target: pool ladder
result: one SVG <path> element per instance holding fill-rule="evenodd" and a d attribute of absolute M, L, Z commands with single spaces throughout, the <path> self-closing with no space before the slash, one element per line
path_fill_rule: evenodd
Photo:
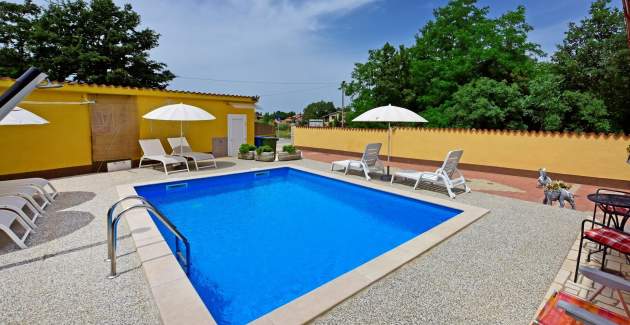
<path fill-rule="evenodd" d="M 106 261 L 110 261 L 111 265 L 109 279 L 113 279 L 118 275 L 116 271 L 116 258 L 117 236 L 117 225 L 122 216 L 133 210 L 140 209 L 144 209 L 150 212 L 165 225 L 167 229 L 175 235 L 175 256 L 184 268 L 186 274 L 189 275 L 190 267 L 190 245 L 188 241 L 170 221 L 154 206 L 143 197 L 136 195 L 132 195 L 119 200 L 110 207 L 107 214 L 107 227 L 108 255 Z M 142 202 L 124 209 L 114 216 L 116 208 L 124 201 L 135 200 Z M 181 239 L 185 247 L 185 256 L 182 252 L 179 243 Z"/>

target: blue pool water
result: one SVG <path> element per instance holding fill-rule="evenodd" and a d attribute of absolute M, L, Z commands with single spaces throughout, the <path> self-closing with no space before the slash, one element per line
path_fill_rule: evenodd
<path fill-rule="evenodd" d="M 249 322 L 390 250 L 460 213 L 461 211 L 368 188 L 289 168 L 279 168 L 261 172 L 253 172 L 136 187 L 136 191 L 158 207 L 189 240 L 191 247 L 191 281 L 218 324 L 241 324 Z M 173 250 L 175 238 L 156 220 L 159 229 Z"/>

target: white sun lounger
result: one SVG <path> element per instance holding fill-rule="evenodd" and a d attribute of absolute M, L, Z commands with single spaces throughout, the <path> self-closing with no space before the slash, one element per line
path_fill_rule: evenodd
<path fill-rule="evenodd" d="M 159 161 L 163 165 L 166 175 L 170 174 L 167 168 L 167 165 L 171 165 L 182 164 L 185 166 L 185 169 L 171 171 L 171 173 L 175 172 L 188 171 L 189 173 L 189 170 L 186 158 L 171 155 L 167 155 L 159 139 L 147 139 L 143 140 L 139 140 L 140 145 L 143 152 L 143 156 L 141 158 L 139 164 L 140 169 L 144 160 L 148 160 Z"/>
<path fill-rule="evenodd" d="M 0 230 L 4 231 L 19 247 L 23 249 L 27 248 L 25 241 L 28 236 L 32 230 L 27 223 L 20 218 L 17 214 L 11 211 L 5 210 L 0 210 Z M 26 232 L 21 237 L 15 233 L 11 227 L 16 220 Z"/>
<path fill-rule="evenodd" d="M 22 179 L 17 179 L 13 180 L 1 181 L 0 184 L 9 185 L 13 185 L 32 186 L 37 188 L 41 190 L 41 192 L 45 194 L 49 200 L 49 201 L 53 201 L 58 194 L 58 190 L 53 186 L 51 182 L 43 178 L 26 178 Z"/>
<path fill-rule="evenodd" d="M 25 199 L 21 197 L 13 196 L 0 196 L 0 210 L 6 210 L 11 211 L 17 214 L 33 229 L 37 227 L 35 223 L 38 217 L 43 215 L 29 202 Z"/>
<path fill-rule="evenodd" d="M 194 152 L 185 137 L 179 137 L 177 138 L 167 138 L 168 142 L 172 149 L 173 150 L 171 154 L 177 156 L 181 156 L 194 161 L 195 167 L 197 171 L 201 168 L 207 168 L 212 167 L 217 168 L 215 158 L 212 154 L 200 152 Z M 212 163 L 205 166 L 199 167 L 198 163 L 202 162 L 208 162 Z"/>
<path fill-rule="evenodd" d="M 39 189 L 31 186 L 13 185 L 0 184 L 0 196 L 13 196 L 20 197 L 31 203 L 32 206 L 36 208 L 37 211 L 43 214 L 46 207 L 51 203 L 45 194 Z"/>
<path fill-rule="evenodd" d="M 384 166 L 379 159 L 379 154 L 382 144 L 380 143 L 373 143 L 367 145 L 362 157 L 361 160 L 349 160 L 333 161 L 331 165 L 331 171 L 334 171 L 335 167 L 340 167 L 344 169 L 345 175 L 351 170 L 357 170 L 363 172 L 365 176 L 368 181 L 372 178 L 368 175 L 373 172 L 377 172 L 384 173 L 385 171 Z"/>
<path fill-rule="evenodd" d="M 444 185 L 450 197 L 455 199 L 455 195 L 452 190 L 456 187 L 463 185 L 465 192 L 470 192 L 470 189 L 467 185 L 465 179 L 457 167 L 463 154 L 463 150 L 455 150 L 448 153 L 444 162 L 443 165 L 434 172 L 420 172 L 413 170 L 405 170 L 394 173 L 391 179 L 392 184 L 396 178 L 411 179 L 416 181 L 413 189 L 417 189 L 420 182 L 426 182 L 440 185 Z"/>

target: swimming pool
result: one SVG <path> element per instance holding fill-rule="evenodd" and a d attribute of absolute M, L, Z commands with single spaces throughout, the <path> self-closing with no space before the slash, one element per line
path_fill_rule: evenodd
<path fill-rule="evenodd" d="M 190 280 L 216 321 L 221 324 L 241 324 L 254 320 L 427 231 L 461 213 L 462 211 L 337 180 L 290 168 L 276 168 L 263 171 L 248 172 L 135 187 L 136 192 L 145 197 L 167 216 L 188 239 L 191 245 L 191 265 Z M 166 241 L 174 248 L 174 237 L 156 222 Z"/>

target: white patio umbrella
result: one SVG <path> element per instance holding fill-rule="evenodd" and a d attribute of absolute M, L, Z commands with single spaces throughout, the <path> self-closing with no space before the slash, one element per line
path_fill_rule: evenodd
<path fill-rule="evenodd" d="M 16 106 L 0 121 L 0 125 L 40 125 L 49 123 L 50 122 L 33 113 L 29 111 L 22 108 Z"/>
<path fill-rule="evenodd" d="M 216 119 L 213 115 L 200 108 L 190 105 L 180 103 L 178 104 L 174 104 L 163 106 L 143 115 L 143 118 L 148 119 L 155 120 L 176 121 L 180 121 L 180 138 L 183 137 L 183 121 L 197 121 L 212 120 Z M 182 145 L 179 150 L 183 151 Z"/>
<path fill-rule="evenodd" d="M 424 123 L 428 121 L 414 112 L 405 108 L 390 105 L 378 107 L 365 112 L 352 120 L 355 122 L 388 122 L 388 138 L 387 161 L 390 162 L 391 148 L 391 130 L 392 132 L 391 123 L 394 122 L 415 122 Z"/>

